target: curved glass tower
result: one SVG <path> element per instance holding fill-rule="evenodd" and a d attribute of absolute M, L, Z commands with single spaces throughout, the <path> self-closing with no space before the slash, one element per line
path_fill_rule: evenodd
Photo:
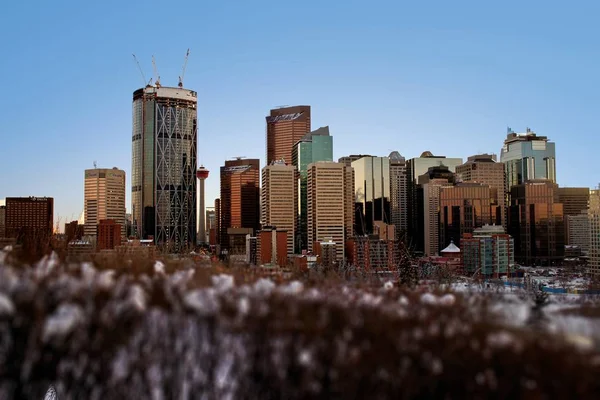
<path fill-rule="evenodd" d="M 153 239 L 157 246 L 169 252 L 181 252 L 196 244 L 196 207 L 197 123 L 197 93 L 188 89 L 156 86 L 148 86 L 133 93 L 132 171 L 132 213 L 134 233 L 139 239 Z"/>

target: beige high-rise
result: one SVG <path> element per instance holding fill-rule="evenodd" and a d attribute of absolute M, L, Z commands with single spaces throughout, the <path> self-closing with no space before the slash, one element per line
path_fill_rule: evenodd
<path fill-rule="evenodd" d="M 294 250 L 294 238 L 296 237 L 298 193 L 297 177 L 297 170 L 295 166 L 281 163 L 274 163 L 263 168 L 262 173 L 261 202 L 261 220 L 263 228 L 267 226 L 275 227 L 279 230 L 287 230 L 287 249 L 288 255 L 292 255 Z"/>
<path fill-rule="evenodd" d="M 308 165 L 307 188 L 307 211 L 308 249 L 315 251 L 315 243 L 331 240 L 336 243 L 336 257 L 338 261 L 344 260 L 345 256 L 344 248 L 346 240 L 351 237 L 354 223 L 354 169 L 341 163 L 329 162 L 318 162 Z"/>
<path fill-rule="evenodd" d="M 116 168 L 109 169 L 91 169 L 85 170 L 84 205 L 84 236 L 97 236 L 97 226 L 100 220 L 111 219 L 121 226 L 121 236 L 125 239 L 125 171 Z"/>

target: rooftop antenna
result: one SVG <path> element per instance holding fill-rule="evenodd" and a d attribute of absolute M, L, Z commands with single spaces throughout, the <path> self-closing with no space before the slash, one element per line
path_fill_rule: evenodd
<path fill-rule="evenodd" d="M 98 162 L 94 161 L 93 162 L 94 169 L 97 169 L 97 163 Z"/>
<path fill-rule="evenodd" d="M 190 53 L 190 49 L 188 47 L 184 62 L 182 70 L 181 76 L 179 76 L 179 81 L 178 86 L 181 88 L 183 88 L 183 80 L 185 75 L 188 59 Z"/>
<path fill-rule="evenodd" d="M 160 76 L 159 76 L 156 64 L 154 54 L 152 57 L 152 62 L 154 74 L 154 79 L 156 87 L 160 87 L 161 86 L 160 81 Z"/>
<path fill-rule="evenodd" d="M 147 81 L 144 74 L 139 62 L 135 54 L 132 54 L 133 57 L 135 62 L 136 62 L 138 68 L 143 80 L 145 86 L 147 82 Z"/>
<path fill-rule="evenodd" d="M 247 157 L 245 156 L 235 156 L 231 158 L 234 160 L 241 160 Z"/>

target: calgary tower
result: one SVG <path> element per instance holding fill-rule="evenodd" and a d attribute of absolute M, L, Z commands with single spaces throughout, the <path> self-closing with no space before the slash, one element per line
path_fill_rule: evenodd
<path fill-rule="evenodd" d="M 205 186 L 204 181 L 209 175 L 209 171 L 201 165 L 196 172 L 196 176 L 199 181 L 199 189 L 197 192 L 197 235 L 197 243 L 202 244 L 206 242 L 206 234 L 205 227 L 206 223 L 205 218 Z"/>

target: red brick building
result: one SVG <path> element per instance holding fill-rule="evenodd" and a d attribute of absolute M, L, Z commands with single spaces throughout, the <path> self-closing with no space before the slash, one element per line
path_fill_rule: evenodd
<path fill-rule="evenodd" d="M 257 265 L 274 264 L 281 266 L 286 266 L 288 261 L 287 257 L 288 249 L 287 237 L 288 233 L 286 230 L 278 230 L 275 228 L 267 227 L 257 233 L 257 252 L 258 258 Z"/>
<path fill-rule="evenodd" d="M 15 238 L 22 238 L 25 236 L 34 236 L 40 238 L 48 238 L 52 235 L 53 227 L 53 198 L 45 197 L 6 197 L 5 223 L 6 237 Z"/>
<path fill-rule="evenodd" d="M 104 220 L 100 220 L 98 225 L 97 242 L 97 251 L 109 249 L 113 249 L 117 246 L 120 246 L 122 238 L 121 233 L 121 225 L 116 223 L 115 220 L 109 219 Z"/>

